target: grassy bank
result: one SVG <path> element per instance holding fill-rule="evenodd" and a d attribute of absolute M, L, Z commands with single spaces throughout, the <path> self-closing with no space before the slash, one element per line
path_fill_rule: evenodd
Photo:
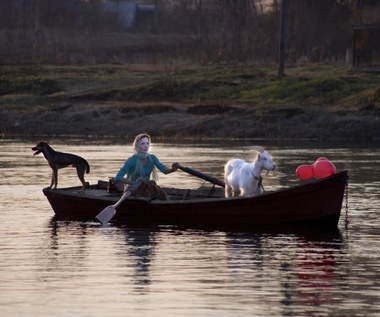
<path fill-rule="evenodd" d="M 130 135 L 142 128 L 158 135 L 194 136 L 243 137 L 296 138 L 300 136 L 308 138 L 324 138 L 333 133 L 339 138 L 356 138 L 377 139 L 376 119 L 380 117 L 380 73 L 353 73 L 349 67 L 340 65 L 312 65 L 287 68 L 285 77 L 279 80 L 276 68 L 240 65 L 236 66 L 213 66 L 203 67 L 171 64 L 167 65 L 107 65 L 66 67 L 52 66 L 32 66 L 28 67 L 8 66 L 0 67 L 0 100 L 2 116 L 1 129 L 3 135 L 33 133 L 53 135 L 64 134 L 104 135 L 109 134 Z M 65 119 L 66 126 L 59 127 L 60 121 L 53 118 L 58 115 Z M 297 131 L 291 134 L 287 129 L 297 124 Z M 329 129 L 329 133 L 321 134 L 322 128 Z M 359 126 L 363 123 L 363 132 Z"/>

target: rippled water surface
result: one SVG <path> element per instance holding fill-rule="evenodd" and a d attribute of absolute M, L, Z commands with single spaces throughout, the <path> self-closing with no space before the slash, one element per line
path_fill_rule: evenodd
<path fill-rule="evenodd" d="M 293 173 L 299 164 L 311 164 L 320 156 L 328 157 L 336 166 L 338 170 L 347 169 L 350 177 L 348 207 L 344 204 L 338 230 L 334 232 L 302 230 L 298 232 L 259 232 L 182 229 L 174 227 L 132 228 L 125 226 L 100 227 L 96 222 L 73 222 L 55 221 L 50 206 L 40 190 L 50 183 L 51 171 L 42 155 L 33 157 L 31 147 L 38 141 L 1 139 L 0 144 L 0 316 L 20 316 L 380 316 L 380 214 L 379 210 L 380 190 L 380 146 L 336 146 L 264 144 L 276 160 L 278 171 L 265 177 L 264 186 L 267 191 L 298 183 Z M 223 165 L 229 158 L 236 157 L 252 160 L 254 153 L 249 142 L 236 141 L 232 143 L 175 144 L 155 143 L 152 150 L 166 164 L 176 161 L 222 179 Z M 50 140 L 51 145 L 60 151 L 76 153 L 86 158 L 91 166 L 91 173 L 86 176 L 86 180 L 93 183 L 114 175 L 131 151 L 131 144 L 126 142 L 71 140 Z M 158 184 L 193 188 L 207 185 L 194 177 L 180 171 L 169 175 L 161 175 Z M 59 172 L 59 187 L 79 185 L 75 169 L 67 168 Z M 346 211 L 349 223 L 346 229 Z"/>

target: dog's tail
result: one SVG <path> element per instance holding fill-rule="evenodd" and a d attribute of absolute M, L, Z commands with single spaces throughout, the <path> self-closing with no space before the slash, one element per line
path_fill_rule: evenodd
<path fill-rule="evenodd" d="M 86 166 L 86 173 L 89 173 L 90 171 L 90 167 L 89 163 L 85 160 Z"/>

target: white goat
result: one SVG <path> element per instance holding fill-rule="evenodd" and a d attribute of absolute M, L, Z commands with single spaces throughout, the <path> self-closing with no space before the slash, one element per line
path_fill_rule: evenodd
<path fill-rule="evenodd" d="M 263 169 L 270 171 L 274 171 L 276 167 L 271 156 L 267 151 L 260 147 L 255 146 L 254 149 L 259 152 L 253 163 L 247 163 L 246 161 L 239 159 L 232 159 L 227 162 L 224 168 L 225 194 L 225 197 L 238 196 L 255 196 L 263 192 L 261 184 L 261 173 Z"/>

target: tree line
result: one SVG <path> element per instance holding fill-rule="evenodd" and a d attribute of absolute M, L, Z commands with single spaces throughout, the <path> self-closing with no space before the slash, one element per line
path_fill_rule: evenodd
<path fill-rule="evenodd" d="M 120 14 L 103 10 L 100 5 L 106 1 L 94 0 L 0 0 L 0 64 L 50 63 L 55 64 L 119 62 L 123 63 L 146 62 L 155 62 L 167 59 L 181 59 L 199 63 L 224 63 L 239 62 L 262 63 L 276 63 L 278 59 L 280 12 L 281 0 L 165 0 L 135 1 L 138 5 L 149 4 L 154 5 L 154 14 L 151 21 L 141 20 L 139 25 L 149 23 L 152 27 L 124 29 Z M 347 49 L 352 47 L 352 24 L 372 22 L 380 16 L 380 0 L 289 0 L 286 11 L 285 48 L 285 57 L 287 62 L 307 61 L 316 62 L 330 61 L 334 62 L 344 60 Z M 135 15 L 136 26 L 141 16 Z"/>

